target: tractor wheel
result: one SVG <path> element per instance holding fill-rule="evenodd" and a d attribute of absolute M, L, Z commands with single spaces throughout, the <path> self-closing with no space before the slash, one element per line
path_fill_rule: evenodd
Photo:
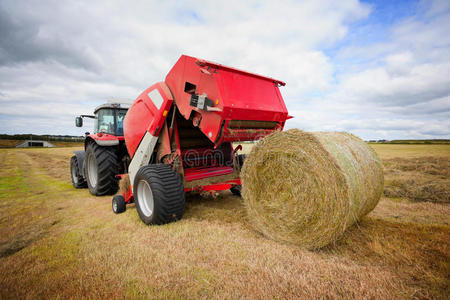
<path fill-rule="evenodd" d="M 119 214 L 126 211 L 126 203 L 124 197 L 121 195 L 115 195 L 112 200 L 112 208 L 114 213 Z"/>
<path fill-rule="evenodd" d="M 80 169 L 78 165 L 77 157 L 75 155 L 71 157 L 70 168 L 72 183 L 75 188 L 84 188 L 87 186 L 85 180 L 81 174 Z"/>
<path fill-rule="evenodd" d="M 241 185 L 237 185 L 232 187 L 231 186 L 230 191 L 231 191 L 233 195 L 241 197 L 241 191 L 242 187 Z M 236 159 L 237 162 L 239 166 L 240 171 L 242 168 L 247 155 L 245 154 L 239 154 Z"/>
<path fill-rule="evenodd" d="M 233 186 L 230 188 L 230 192 L 231 191 L 233 195 L 241 197 L 241 192 L 242 186 L 240 185 L 235 185 L 237 186 Z"/>
<path fill-rule="evenodd" d="M 115 177 L 118 173 L 118 169 L 117 156 L 113 147 L 104 147 L 100 146 L 95 143 L 90 143 L 86 150 L 85 161 L 85 171 L 87 183 L 91 194 L 98 196 L 117 193 L 118 187 L 118 181 Z"/>
<path fill-rule="evenodd" d="M 182 218 L 185 207 L 185 201 L 184 188 L 180 177 L 169 165 L 161 164 L 154 164 L 141 167 L 135 176 L 133 192 L 136 208 L 141 219 L 146 224 L 164 224 L 176 221 Z"/>

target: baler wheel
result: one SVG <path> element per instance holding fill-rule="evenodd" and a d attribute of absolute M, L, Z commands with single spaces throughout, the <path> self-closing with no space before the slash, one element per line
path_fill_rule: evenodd
<path fill-rule="evenodd" d="M 237 186 L 233 186 L 230 188 L 230 192 L 231 191 L 233 195 L 241 197 L 239 196 L 241 196 L 241 192 L 242 186 L 240 185 L 235 185 Z"/>
<path fill-rule="evenodd" d="M 241 197 L 241 193 L 242 187 L 241 185 L 231 186 L 230 191 L 231 191 L 233 195 Z M 245 154 L 239 154 L 236 158 L 236 160 L 239 166 L 239 170 L 243 169 L 242 168 L 247 155 Z"/>
<path fill-rule="evenodd" d="M 118 188 L 118 183 L 115 177 L 118 172 L 117 156 L 114 147 L 102 147 L 95 143 L 90 143 L 86 150 L 85 161 L 85 170 L 87 183 L 91 194 L 98 196 L 117 193 Z"/>
<path fill-rule="evenodd" d="M 134 181 L 134 195 L 136 208 L 141 219 L 146 224 L 164 224 L 176 221 L 181 219 L 183 215 L 185 207 L 185 201 L 184 188 L 180 177 L 169 165 L 161 164 L 154 164 L 141 167 L 136 174 Z"/>
<path fill-rule="evenodd" d="M 81 174 L 80 169 L 78 165 L 77 157 L 75 155 L 71 157 L 70 168 L 72 183 L 75 188 L 83 188 L 87 187 L 86 181 L 85 180 Z"/>
<path fill-rule="evenodd" d="M 119 214 L 126 211 L 126 203 L 124 197 L 121 195 L 115 195 L 112 200 L 112 208 L 114 213 Z"/>

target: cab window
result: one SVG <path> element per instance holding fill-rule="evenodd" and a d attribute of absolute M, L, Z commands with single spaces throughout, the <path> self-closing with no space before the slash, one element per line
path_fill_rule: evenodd
<path fill-rule="evenodd" d="M 123 121 L 126 114 L 127 110 L 120 109 L 118 110 L 117 111 L 117 136 L 123 136 L 124 132 L 123 131 Z"/>
<path fill-rule="evenodd" d="M 97 114 L 96 117 L 96 125 L 95 127 L 97 132 L 112 134 L 114 135 L 115 133 L 114 111 L 114 110 L 115 109 L 100 109 Z"/>

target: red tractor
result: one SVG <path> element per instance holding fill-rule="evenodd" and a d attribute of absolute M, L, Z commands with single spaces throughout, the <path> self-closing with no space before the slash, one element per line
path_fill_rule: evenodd
<path fill-rule="evenodd" d="M 124 122 L 124 137 L 131 161 L 128 167 L 128 174 L 121 175 L 126 188 L 121 188 L 121 195 L 115 195 L 112 201 L 113 212 L 120 213 L 126 210 L 126 204 L 134 200 L 138 214 L 145 224 L 163 224 L 182 219 L 185 207 L 185 192 L 196 191 L 205 192 L 231 189 L 233 193 L 239 194 L 241 182 L 239 176 L 244 156 L 237 153 L 242 147 L 233 147 L 234 142 L 256 140 L 273 132 L 282 130 L 289 116 L 278 86 L 284 86 L 285 82 L 188 56 L 182 55 L 167 75 L 165 81 L 156 83 L 140 94 L 127 112 Z"/>
<path fill-rule="evenodd" d="M 83 127 L 83 118 L 90 118 L 95 119 L 94 134 L 86 133 L 85 143 L 85 151 L 74 151 L 75 155 L 71 157 L 70 168 L 73 186 L 76 188 L 83 188 L 88 187 L 91 194 L 98 196 L 117 193 L 118 187 L 118 180 L 115 175 L 126 173 L 130 160 L 125 144 L 123 129 L 123 121 L 130 104 L 116 103 L 107 103 L 97 107 L 94 112 L 94 115 L 83 115 L 76 117 L 75 122 L 77 127 Z"/>

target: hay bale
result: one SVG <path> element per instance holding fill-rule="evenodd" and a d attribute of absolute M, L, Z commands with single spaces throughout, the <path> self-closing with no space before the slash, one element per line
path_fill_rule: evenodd
<path fill-rule="evenodd" d="M 124 174 L 126 175 L 122 177 L 119 182 L 119 193 L 123 195 L 126 195 L 128 192 L 130 188 L 130 179 L 129 174 Z"/>
<path fill-rule="evenodd" d="M 381 163 L 375 152 L 365 143 L 355 136 L 344 132 L 321 132 L 309 133 L 294 129 L 275 133 L 264 138 L 255 146 L 247 157 L 241 173 L 243 188 L 242 192 L 250 221 L 255 229 L 272 239 L 295 244 L 308 249 L 317 249 L 337 240 L 348 227 L 375 208 L 383 191 L 383 172 Z"/>

